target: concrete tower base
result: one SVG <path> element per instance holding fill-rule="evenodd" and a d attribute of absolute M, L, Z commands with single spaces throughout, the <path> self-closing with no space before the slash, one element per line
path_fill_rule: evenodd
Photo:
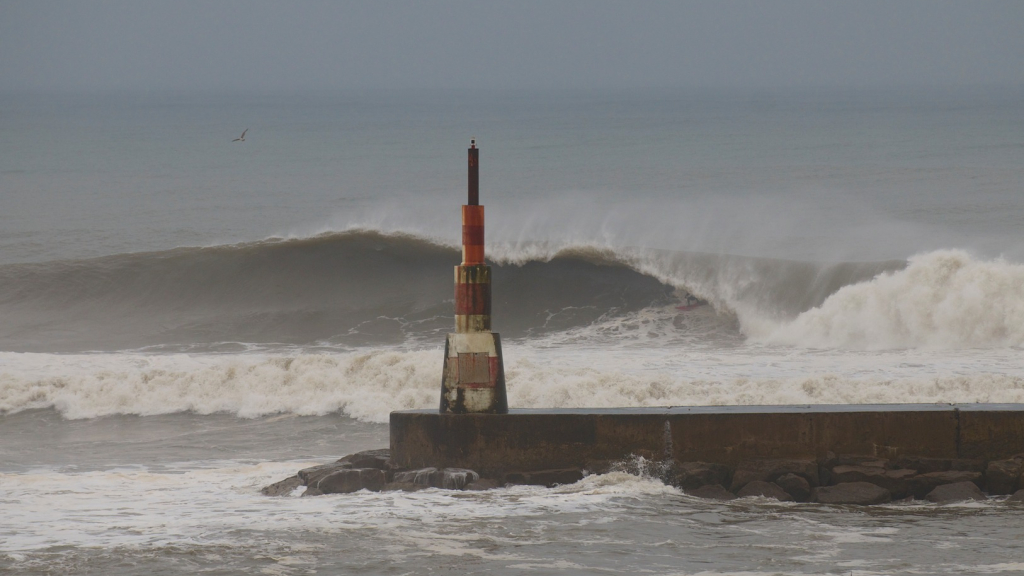
<path fill-rule="evenodd" d="M 460 414 L 471 413 L 504 414 L 508 413 L 508 406 L 499 334 L 491 332 L 448 333 L 445 350 L 440 409 L 440 413 Z"/>

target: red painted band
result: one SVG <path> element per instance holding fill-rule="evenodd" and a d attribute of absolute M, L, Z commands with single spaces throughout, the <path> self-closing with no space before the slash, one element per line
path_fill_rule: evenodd
<path fill-rule="evenodd" d="M 490 284 L 483 283 L 465 284 L 455 284 L 455 313 L 458 315 L 490 315 L 491 311 L 491 295 Z"/>
<path fill-rule="evenodd" d="M 465 226 L 484 226 L 484 206 L 478 205 L 462 205 L 462 224 Z"/>
<path fill-rule="evenodd" d="M 462 228 L 462 244 L 467 246 L 472 245 L 482 246 L 484 243 L 484 227 L 480 226 L 464 225 Z"/>
<path fill-rule="evenodd" d="M 463 265 L 467 265 L 484 264 L 484 245 L 463 245 Z"/>

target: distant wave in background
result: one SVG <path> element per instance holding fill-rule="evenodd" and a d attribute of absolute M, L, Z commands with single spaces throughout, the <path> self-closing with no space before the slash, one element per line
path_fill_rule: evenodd
<path fill-rule="evenodd" d="M 296 239 L 270 239 L 252 243 L 124 254 L 92 259 L 0 266 L 0 350 L 58 352 L 140 349 L 214 351 L 226 343 L 349 346 L 434 342 L 452 326 L 452 267 L 459 262 L 459 249 L 423 237 L 366 230 L 352 230 Z M 731 332 L 731 339 L 809 347 L 876 348 L 1024 346 L 1024 266 L 1001 261 L 980 261 L 961 251 L 937 251 L 913 257 L 907 262 L 819 263 L 646 249 L 534 243 L 493 246 L 495 327 L 507 338 L 534 337 L 555 332 L 579 332 L 646 309 L 655 310 L 677 330 L 699 329 L 719 336 Z M 708 301 L 716 313 L 695 324 L 674 309 L 684 290 Z"/>

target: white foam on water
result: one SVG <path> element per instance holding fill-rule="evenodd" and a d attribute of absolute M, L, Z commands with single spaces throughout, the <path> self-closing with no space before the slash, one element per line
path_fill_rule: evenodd
<path fill-rule="evenodd" d="M 802 351 L 766 346 L 722 350 L 648 349 L 640 353 L 630 348 L 545 348 L 541 345 L 509 344 L 504 347 L 509 406 L 517 408 L 647 407 L 651 406 L 903 403 L 1024 403 L 1024 366 L 1015 350 L 985 349 L 951 352 L 923 350 L 876 352 Z M 341 413 L 363 421 L 386 422 L 392 410 L 435 408 L 439 397 L 442 350 L 384 350 L 311 354 L 159 355 L 125 354 L 66 355 L 0 353 L 0 411 L 10 413 L 28 409 L 53 408 L 70 420 L 117 414 L 151 415 L 184 412 L 207 414 L 221 412 L 250 418 L 277 413 L 308 415 Z"/>
<path fill-rule="evenodd" d="M 163 546 L 187 543 L 233 545 L 236 531 L 255 526 L 268 531 L 322 531 L 343 533 L 350 530 L 378 530 L 405 541 L 417 534 L 432 545 L 455 546 L 448 554 L 479 554 L 476 548 L 454 544 L 449 534 L 442 541 L 428 534 L 430 524 L 441 530 L 457 522 L 490 521 L 512 517 L 596 512 L 614 509 L 616 497 L 674 493 L 674 489 L 654 480 L 618 473 L 599 476 L 552 490 L 534 486 L 518 486 L 496 491 L 470 492 L 430 489 L 414 493 L 394 492 L 372 493 L 363 491 L 352 494 L 302 498 L 297 495 L 271 498 L 260 495 L 258 489 L 316 463 L 303 461 L 258 463 L 219 461 L 170 466 L 158 472 L 139 467 L 72 473 L 41 469 L 15 474 L 0 474 L 0 509 L 6 511 L 0 517 L 0 552 L 12 554 L 58 546 L 116 547 L 121 546 Z M 515 539 L 521 545 L 529 540 Z"/>

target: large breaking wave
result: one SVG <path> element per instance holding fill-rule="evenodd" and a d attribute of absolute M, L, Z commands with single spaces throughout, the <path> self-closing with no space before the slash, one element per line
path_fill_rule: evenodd
<path fill-rule="evenodd" d="M 344 347 L 439 342 L 452 325 L 452 268 L 459 260 L 458 248 L 420 237 L 367 230 L 353 230 L 297 239 L 271 239 L 254 243 L 117 255 L 86 260 L 7 265 L 0 268 L 0 350 L 50 352 L 140 349 L 199 351 L 238 350 L 229 343 Z M 932 347 L 962 348 L 1024 346 L 1024 266 L 1002 261 L 981 261 L 961 251 L 936 251 L 905 261 L 821 263 L 635 248 L 531 243 L 488 247 L 494 266 L 494 325 L 507 338 L 531 338 L 567 332 L 585 338 L 589 327 L 607 328 L 609 321 L 652 309 L 669 318 L 666 329 L 704 336 L 788 345 L 861 349 Z M 711 302 L 702 322 L 688 322 L 674 307 L 684 290 Z"/>
<path fill-rule="evenodd" d="M 981 347 L 1018 347 L 1024 345 L 1024 266 L 1001 261 L 979 261 L 963 251 L 945 250 L 914 256 L 904 270 L 884 273 L 869 281 L 846 286 L 828 298 L 822 305 L 801 314 L 792 321 L 766 328 L 760 337 L 769 342 L 815 347 L 864 349 L 927 348 L 955 349 Z"/>

